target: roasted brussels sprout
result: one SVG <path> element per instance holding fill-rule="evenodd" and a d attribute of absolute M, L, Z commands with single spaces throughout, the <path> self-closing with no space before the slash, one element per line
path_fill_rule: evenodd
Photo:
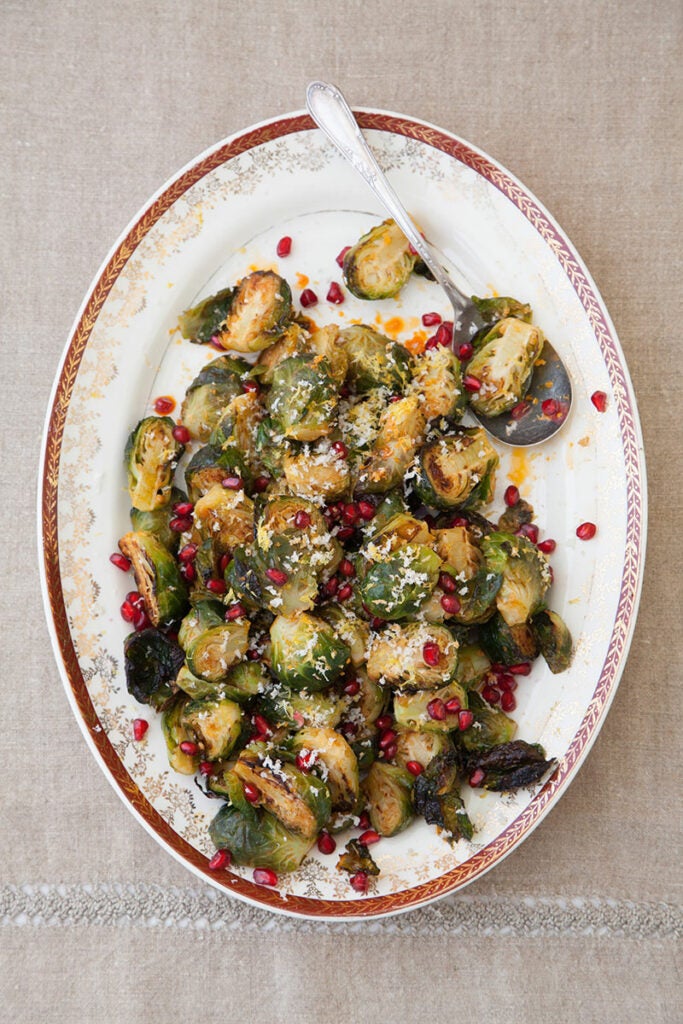
<path fill-rule="evenodd" d="M 392 624 L 376 635 L 370 647 L 367 668 L 369 679 L 405 689 L 429 690 L 453 679 L 457 669 L 458 645 L 447 627 L 425 623 L 409 623 L 405 625 Z"/>
<path fill-rule="evenodd" d="M 383 529 L 394 517 L 402 514 L 407 515 L 407 507 L 400 490 L 394 490 L 384 496 L 377 507 L 372 523 L 375 535 L 379 535 Z"/>
<path fill-rule="evenodd" d="M 310 341 L 311 337 L 309 331 L 296 321 L 292 321 L 287 326 L 281 336 L 268 348 L 263 350 L 259 353 L 254 372 L 260 382 L 267 386 L 271 386 L 274 371 L 281 362 L 294 356 L 310 356 L 313 351 Z"/>
<path fill-rule="evenodd" d="M 459 710 L 455 709 L 458 703 L 461 710 L 468 709 L 468 694 L 459 683 L 453 681 L 435 690 L 421 690 L 414 693 L 397 693 L 394 697 L 394 713 L 397 726 L 406 729 L 433 732 L 449 732 L 459 728 Z M 428 709 L 431 705 L 431 709 L 443 707 L 444 717 L 434 717 Z M 450 705 L 451 711 L 446 705 Z"/>
<path fill-rule="evenodd" d="M 373 521 L 374 529 L 369 543 L 364 547 L 368 558 L 381 560 L 381 558 L 408 545 L 432 546 L 433 538 L 427 523 L 410 515 L 404 511 L 400 511 L 396 514 L 378 524 L 382 510 Z M 383 501 L 381 509 L 387 503 Z"/>
<path fill-rule="evenodd" d="M 413 817 L 413 807 L 411 797 L 414 777 L 402 767 L 375 760 L 362 786 L 368 801 L 368 810 L 372 827 L 381 835 L 387 837 L 395 835 L 404 830 L 410 823 Z"/>
<path fill-rule="evenodd" d="M 211 540 L 215 552 L 220 555 L 232 551 L 235 547 L 251 542 L 254 534 L 254 504 L 242 490 L 233 490 L 225 488 L 221 484 L 216 484 L 197 500 L 194 509 L 194 524 L 202 538 Z"/>
<path fill-rule="evenodd" d="M 412 379 L 412 357 L 405 347 L 395 342 L 366 325 L 356 324 L 348 327 L 340 332 L 340 338 L 348 357 L 347 381 L 356 395 L 362 395 L 380 387 L 390 394 L 402 394 Z"/>
<path fill-rule="evenodd" d="M 210 443 L 224 450 L 236 447 L 251 470 L 254 474 L 261 464 L 258 442 L 260 424 L 264 416 L 264 410 L 258 392 L 248 391 L 231 399 L 216 422 L 210 436 Z"/>
<path fill-rule="evenodd" d="M 284 473 L 289 488 L 293 494 L 301 497 L 329 501 L 340 498 L 350 489 L 350 466 L 348 460 L 336 450 L 327 438 L 323 438 L 311 445 L 305 443 L 300 451 L 286 455 L 283 462 Z"/>
<path fill-rule="evenodd" d="M 138 590 L 143 598 L 147 615 L 153 626 L 167 625 L 183 616 L 188 606 L 186 586 L 173 555 L 164 547 L 154 535 L 144 532 L 130 532 L 120 539 L 119 544 L 120 551 L 131 561 Z"/>
<path fill-rule="evenodd" d="M 287 689 L 278 684 L 274 687 L 265 689 L 259 701 L 259 709 L 275 727 L 283 727 L 294 729 L 309 725 L 317 727 L 332 728 L 339 723 L 345 706 L 342 700 L 331 694 L 299 692 Z"/>
<path fill-rule="evenodd" d="M 424 600 L 432 593 L 438 580 L 440 560 L 431 548 L 418 544 L 407 544 L 370 565 L 360 584 L 360 594 L 364 604 L 371 614 L 387 620 L 399 620 L 415 614 Z"/>
<path fill-rule="evenodd" d="M 181 410 L 181 420 L 194 438 L 204 441 L 208 439 L 225 408 L 231 401 L 242 393 L 242 380 L 248 375 L 250 368 L 249 364 L 239 359 L 234 359 L 228 356 L 221 356 L 204 367 L 189 386 Z"/>
<path fill-rule="evenodd" d="M 471 840 L 474 830 L 457 789 L 457 764 L 455 755 L 450 751 L 436 757 L 414 781 L 413 800 L 416 811 L 423 816 L 428 824 L 434 824 L 444 829 L 454 842 L 462 838 Z"/>
<path fill-rule="evenodd" d="M 414 373 L 411 389 L 418 397 L 422 413 L 427 421 L 439 418 L 447 418 L 457 421 L 461 419 L 467 404 L 467 393 L 462 384 L 462 364 L 451 349 L 439 346 L 436 348 L 427 350 L 415 360 Z"/>
<path fill-rule="evenodd" d="M 383 714 L 387 703 L 387 693 L 384 687 L 371 680 L 365 669 L 357 669 L 356 678 L 360 685 L 360 690 L 352 707 L 357 708 L 356 724 L 360 726 L 357 736 L 358 741 L 374 736 L 376 732 L 375 725 L 376 720 Z"/>
<path fill-rule="evenodd" d="M 401 729 L 398 733 L 396 742 L 397 750 L 395 757 L 396 763 L 404 768 L 410 762 L 419 763 L 424 769 L 437 757 L 443 754 L 449 754 L 453 752 L 453 745 L 449 736 L 445 733 L 429 732 Z"/>
<path fill-rule="evenodd" d="M 343 263 L 343 275 L 347 288 L 358 298 L 371 300 L 386 299 L 395 296 L 407 282 L 414 268 L 417 257 L 405 236 L 392 218 L 372 228 L 353 246 L 346 253 Z"/>
<path fill-rule="evenodd" d="M 480 628 L 480 639 L 481 645 L 494 663 L 509 665 L 515 665 L 521 662 L 534 660 L 537 656 L 539 650 L 536 638 L 529 624 L 525 622 L 509 627 L 502 616 L 498 613 Z"/>
<path fill-rule="evenodd" d="M 513 298 L 500 296 L 499 297 L 479 298 L 473 295 L 472 300 L 483 320 L 490 325 L 507 318 L 514 317 L 527 322 L 531 320 L 532 310 L 528 304 L 524 304 Z"/>
<path fill-rule="evenodd" d="M 350 810 L 357 805 L 360 789 L 358 763 L 356 756 L 346 740 L 332 728 L 305 726 L 294 735 L 290 742 L 291 749 L 297 753 L 308 752 L 311 766 L 322 766 L 324 779 L 329 789 L 333 810 Z"/>
<path fill-rule="evenodd" d="M 274 371 L 271 390 L 268 395 L 268 409 L 273 428 L 285 438 L 305 442 L 313 441 L 330 433 L 333 428 L 338 404 L 338 389 L 326 360 L 301 356 L 295 356 L 281 362 Z"/>
<path fill-rule="evenodd" d="M 242 713 L 238 704 L 229 699 L 211 699 L 207 700 L 194 700 L 183 706 L 182 723 L 199 747 L 206 760 L 213 761 L 228 757 L 235 746 L 242 731 Z"/>
<path fill-rule="evenodd" d="M 218 813 L 209 826 L 210 836 L 217 849 L 230 849 L 234 864 L 272 869 L 278 872 L 292 872 L 300 866 L 314 842 L 315 836 L 302 836 L 286 828 L 278 818 L 268 812 L 251 808 L 253 814 L 226 804 Z"/>
<path fill-rule="evenodd" d="M 256 271 L 238 283 L 225 326 L 220 335 L 220 342 L 225 349 L 241 352 L 255 352 L 268 347 L 281 335 L 292 317 L 291 292 L 289 285 L 283 278 L 271 271 Z"/>
<path fill-rule="evenodd" d="M 488 750 L 469 753 L 464 764 L 469 776 L 478 769 L 485 773 L 480 785 L 487 790 L 498 791 L 509 791 L 532 785 L 539 781 L 551 770 L 557 768 L 557 760 L 546 760 L 543 746 L 518 740 L 495 746 Z"/>
<path fill-rule="evenodd" d="M 370 635 L 369 624 L 343 605 L 330 603 L 321 607 L 318 615 L 331 626 L 348 647 L 351 664 L 355 667 L 359 667 L 365 663 Z"/>
<path fill-rule="evenodd" d="M 249 481 L 251 475 L 244 456 L 236 447 L 230 447 L 224 450 L 216 446 L 209 444 L 197 450 L 190 460 L 185 470 L 185 482 L 190 500 L 195 503 L 214 486 L 221 483 L 224 478 L 233 475 L 237 475 Z"/>
<path fill-rule="evenodd" d="M 351 396 L 340 403 L 338 415 L 338 427 L 345 442 L 354 452 L 359 453 L 367 451 L 375 442 L 380 428 L 380 420 L 387 404 L 387 391 L 382 388 L 376 388 L 360 396 Z"/>
<path fill-rule="evenodd" d="M 348 354 L 339 328 L 335 324 L 319 328 L 309 335 L 308 344 L 312 351 L 327 363 L 331 375 L 339 386 L 343 385 L 348 371 Z"/>
<path fill-rule="evenodd" d="M 463 509 L 476 508 L 491 501 L 494 489 L 496 471 L 499 461 L 499 457 L 489 442 L 484 430 L 480 428 L 460 428 L 457 433 L 427 442 L 422 448 L 418 456 L 419 462 L 414 482 L 415 491 L 423 503 L 430 507 L 444 509 L 456 508 Z"/>
<path fill-rule="evenodd" d="M 331 812 L 331 800 L 327 784 L 313 774 L 305 774 L 290 764 L 279 759 L 275 753 L 272 757 L 263 744 L 254 744 L 242 751 L 233 771 L 242 782 L 251 784 L 258 789 L 260 805 L 280 819 L 287 828 L 300 835 L 307 837 L 315 836 L 328 819 Z"/>
<path fill-rule="evenodd" d="M 542 608 L 544 596 L 551 584 L 551 575 L 548 561 L 535 545 L 525 538 L 509 534 L 496 532 L 483 539 L 482 548 L 489 571 L 503 575 L 503 582 L 496 596 L 496 607 L 509 627 L 522 624 Z"/>
<path fill-rule="evenodd" d="M 128 692 L 140 703 L 150 705 L 157 710 L 161 709 L 174 694 L 173 684 L 184 661 L 184 654 L 180 647 L 163 633 L 155 629 L 146 629 L 129 635 L 124 642 L 124 665 Z"/>
<path fill-rule="evenodd" d="M 572 638 L 568 628 L 559 615 L 553 611 L 546 609 L 533 616 L 531 623 L 531 630 L 537 642 L 541 652 L 552 673 L 557 674 L 566 670 L 570 666 L 572 655 Z"/>
<path fill-rule="evenodd" d="M 377 876 L 381 873 L 379 868 L 370 854 L 367 847 L 357 839 L 351 839 L 346 845 L 344 853 L 340 855 L 337 865 L 337 869 L 349 872 L 351 875 L 361 871 L 370 876 Z"/>
<path fill-rule="evenodd" d="M 210 342 L 212 337 L 220 333 L 231 307 L 235 289 L 228 287 L 200 301 L 197 305 L 184 311 L 179 318 L 179 328 L 183 338 L 199 344 Z"/>
<path fill-rule="evenodd" d="M 126 469 L 131 503 L 137 510 L 150 512 L 166 506 L 171 498 L 173 473 L 185 448 L 173 438 L 174 421 L 170 418 L 151 416 L 140 421 L 129 437 L 125 446 L 124 463 Z"/>
<path fill-rule="evenodd" d="M 193 738 L 183 720 L 183 713 L 189 699 L 184 695 L 178 695 L 171 704 L 164 709 L 162 716 L 162 729 L 165 739 L 169 763 L 174 770 L 182 774 L 191 775 L 195 773 L 199 765 L 200 757 L 199 753 L 193 754 L 188 754 L 181 750 L 181 744 L 188 742 L 193 742 Z"/>
<path fill-rule="evenodd" d="M 326 688 L 338 679 L 349 660 L 350 649 L 327 623 L 312 615 L 303 612 L 291 617 L 278 616 L 270 627 L 272 671 L 284 684 L 296 690 L 306 689 L 313 692 Z"/>
<path fill-rule="evenodd" d="M 476 412 L 489 417 L 499 415 L 509 410 L 523 398 L 529 386 L 536 360 L 540 357 L 545 340 L 541 329 L 516 318 L 512 317 L 500 321 L 486 334 L 481 345 L 468 364 L 467 372 L 481 382 L 480 390 L 470 393 L 470 403 Z"/>
<path fill-rule="evenodd" d="M 517 724 L 500 709 L 492 707 L 475 691 L 469 691 L 469 708 L 474 716 L 474 721 L 472 726 L 461 734 L 460 741 L 467 751 L 476 751 L 487 750 L 493 747 L 508 743 L 513 740 L 517 730 Z"/>
<path fill-rule="evenodd" d="M 218 682 L 210 682 L 194 675 L 189 669 L 185 663 L 180 669 L 175 681 L 175 685 L 185 694 L 193 699 L 198 700 L 226 696 L 230 696 L 224 692 L 224 685 L 222 681 Z"/>
<path fill-rule="evenodd" d="M 491 661 L 482 648 L 474 644 L 461 644 L 458 651 L 458 663 L 456 675 L 457 680 L 464 688 L 469 689 L 478 684 L 489 670 L 491 665 Z"/>
<path fill-rule="evenodd" d="M 209 682 L 219 682 L 226 679 L 229 669 L 237 662 L 245 657 L 248 646 L 249 623 L 243 620 L 238 620 L 208 629 L 190 642 L 186 652 L 188 669 L 195 675 Z"/>
<path fill-rule="evenodd" d="M 265 690 L 270 680 L 267 670 L 261 662 L 247 661 L 238 663 L 231 667 L 221 688 L 225 695 L 239 703 L 245 703 Z"/>
<path fill-rule="evenodd" d="M 466 527 L 453 527 L 435 531 L 436 550 L 445 563 L 443 568 L 456 581 L 456 595 L 459 606 L 458 611 L 448 616 L 457 623 L 465 625 L 484 622 L 495 613 L 495 598 L 502 584 L 502 574 L 491 572 L 485 561 L 482 551 L 475 542 L 473 531 Z M 437 590 L 440 598 L 442 594 Z"/>
<path fill-rule="evenodd" d="M 187 501 L 187 495 L 178 488 L 172 487 L 170 502 L 166 506 L 150 511 L 144 511 L 134 508 L 130 508 L 130 518 L 134 532 L 143 532 L 152 533 L 164 547 L 175 554 L 179 548 L 180 535 L 177 531 L 171 530 L 169 524 L 178 515 L 174 510 L 174 505 Z"/>
<path fill-rule="evenodd" d="M 388 406 L 382 414 L 379 431 L 374 443 L 358 472 L 358 490 L 370 493 L 382 493 L 399 486 L 412 462 L 419 443 L 422 438 L 426 424 L 416 396 L 411 394 Z"/>

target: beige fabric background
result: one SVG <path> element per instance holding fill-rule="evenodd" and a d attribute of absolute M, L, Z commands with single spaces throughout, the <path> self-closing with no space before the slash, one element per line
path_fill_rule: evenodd
<path fill-rule="evenodd" d="M 109 0 L 1 0 L 2 214 L 1 281 L 4 515 L 0 867 L 0 1018 L 17 1022 L 142 1022 L 227 1019 L 241 1022 L 418 1020 L 659 1022 L 677 1019 L 675 935 L 680 933 L 681 604 L 680 370 L 681 16 L 676 1 L 411 0 L 267 3 Z M 649 461 L 651 528 L 642 610 L 628 667 L 603 732 L 570 791 L 522 848 L 459 898 L 393 922 L 348 926 L 291 925 L 215 896 L 161 850 L 130 816 L 91 759 L 64 696 L 44 624 L 37 574 L 34 513 L 39 440 L 51 382 L 75 312 L 99 263 L 127 220 L 165 179 L 206 146 L 249 123 L 303 106 L 305 83 L 315 76 L 337 81 L 353 103 L 379 106 L 430 119 L 489 151 L 530 187 L 556 216 L 588 263 L 616 323 L 637 390 Z"/>

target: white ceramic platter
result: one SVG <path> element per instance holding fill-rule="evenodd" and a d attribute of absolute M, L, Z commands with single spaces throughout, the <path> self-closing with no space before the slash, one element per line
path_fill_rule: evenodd
<path fill-rule="evenodd" d="M 256 885 L 248 868 L 217 874 L 206 867 L 213 851 L 206 828 L 219 806 L 168 766 L 158 717 L 149 712 L 150 730 L 144 743 L 134 743 L 130 723 L 144 711 L 127 693 L 121 659 L 127 628 L 118 610 L 131 581 L 108 562 L 119 536 L 130 528 L 122 454 L 127 435 L 160 394 L 180 399 L 195 374 L 216 352 L 181 340 L 175 328 L 180 311 L 255 268 L 276 268 L 290 281 L 296 302 L 306 282 L 321 299 L 309 312 L 319 324 L 362 319 L 405 341 L 421 329 L 420 314 L 434 309 L 446 317 L 449 308 L 436 285 L 414 275 L 398 299 L 368 304 L 348 295 L 340 307 L 324 301 L 330 281 L 341 281 L 335 255 L 384 215 L 366 188 L 303 113 L 251 128 L 209 150 L 162 188 L 118 241 L 99 273 L 79 313 L 56 380 L 46 425 L 40 514 L 45 602 L 55 651 L 72 706 L 100 766 L 143 825 L 190 869 L 226 891 L 272 909 L 310 917 L 362 917 L 399 912 L 454 891 L 493 866 L 526 836 L 563 792 L 596 737 L 619 680 L 634 626 L 645 550 L 645 478 L 640 428 L 624 358 L 602 301 L 578 256 L 552 219 L 520 183 L 481 152 L 436 127 L 397 115 L 368 110 L 358 115 L 383 168 L 415 219 L 448 261 L 467 270 L 457 281 L 468 292 L 510 294 L 532 304 L 535 319 L 559 350 L 573 378 L 575 405 L 566 427 L 551 442 L 534 450 L 503 449 L 492 519 L 502 508 L 502 490 L 512 480 L 533 504 L 544 536 L 557 540 L 550 604 L 565 618 L 577 642 L 573 664 L 566 673 L 553 677 L 540 658 L 517 690 L 519 738 L 541 743 L 561 766 L 540 791 L 499 796 L 466 789 L 466 806 L 477 829 L 474 842 L 450 846 L 423 822 L 372 849 L 382 872 L 375 890 L 363 898 L 352 892 L 334 857 L 313 853 L 297 873 L 281 877 L 277 891 Z M 597 537 L 588 543 L 576 539 L 575 528 L 586 520 L 598 524 Z M 293 237 L 292 255 L 278 261 L 275 244 L 283 234 Z M 589 396 L 598 388 L 609 395 L 606 413 L 596 411 Z"/>

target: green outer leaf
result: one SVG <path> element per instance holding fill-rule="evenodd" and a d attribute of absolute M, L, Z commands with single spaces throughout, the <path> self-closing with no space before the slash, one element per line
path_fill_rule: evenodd
<path fill-rule="evenodd" d="M 158 710 L 173 696 L 172 684 L 175 680 L 184 660 L 183 652 L 178 645 L 157 629 L 146 629 L 139 632 L 132 633 L 124 640 L 124 665 L 128 692 L 140 703 L 150 705 Z"/>
<path fill-rule="evenodd" d="M 568 628 L 560 616 L 555 612 L 549 609 L 545 609 L 535 615 L 531 621 L 531 630 L 550 669 L 553 674 L 561 673 L 569 667 L 572 657 L 572 638 Z"/>
<path fill-rule="evenodd" d="M 184 338 L 198 344 L 208 343 L 220 329 L 224 323 L 231 306 L 235 289 L 228 287 L 202 300 L 193 307 L 187 309 L 180 315 L 178 323 L 181 334 Z"/>
<path fill-rule="evenodd" d="M 360 395 L 370 392 L 376 388 L 383 388 L 394 394 L 403 393 L 412 379 L 413 360 L 407 349 L 364 324 L 347 327 L 340 334 L 349 358 L 347 380 L 356 394 Z"/>
<path fill-rule="evenodd" d="M 326 622 L 306 613 L 292 618 L 278 616 L 271 627 L 271 668 L 275 675 L 287 686 L 295 690 L 305 689 L 314 692 L 327 688 L 339 678 L 350 658 L 350 649 Z"/>
<path fill-rule="evenodd" d="M 477 692 L 469 691 L 469 709 L 474 713 L 474 721 L 473 726 L 461 733 L 459 738 L 466 751 L 482 751 L 512 741 L 517 731 L 517 724 L 501 710 L 490 706 Z"/>
<path fill-rule="evenodd" d="M 278 872 L 291 872 L 299 867 L 315 841 L 315 837 L 306 838 L 287 830 L 276 817 L 260 809 L 253 819 L 238 808 L 226 805 L 218 813 L 209 826 L 209 834 L 216 847 L 227 849 L 231 852 L 234 864 L 245 866 L 270 868 Z"/>
<path fill-rule="evenodd" d="M 308 356 L 295 356 L 284 360 L 277 366 L 273 374 L 273 382 L 268 397 L 268 407 L 271 421 L 275 429 L 284 436 L 293 440 L 312 441 L 330 432 L 337 407 L 339 397 L 336 383 L 329 371 L 327 360 L 313 360 Z"/>
<path fill-rule="evenodd" d="M 407 545 L 392 553 L 383 561 L 374 563 L 368 570 L 360 585 L 362 600 L 372 614 L 388 620 L 399 620 L 417 613 L 423 601 L 431 595 L 437 583 L 441 562 L 436 553 L 424 545 Z M 406 582 L 407 561 L 414 572 L 425 578 L 414 582 Z"/>

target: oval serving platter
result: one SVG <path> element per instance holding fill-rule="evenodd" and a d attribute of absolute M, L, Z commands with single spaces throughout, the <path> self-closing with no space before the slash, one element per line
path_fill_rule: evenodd
<path fill-rule="evenodd" d="M 227 893 L 272 910 L 310 918 L 362 918 L 402 912 L 452 893 L 483 874 L 519 845 L 563 794 L 597 736 L 620 679 L 634 628 L 645 556 L 646 483 L 640 426 L 624 356 L 599 293 L 567 237 L 528 190 L 490 157 L 450 133 L 416 119 L 367 109 L 357 116 L 380 162 L 408 209 L 450 265 L 467 268 L 467 280 L 454 274 L 464 291 L 509 294 L 533 305 L 534 317 L 566 361 L 574 384 L 575 404 L 565 428 L 548 444 L 525 452 L 503 447 L 492 519 L 502 508 L 502 491 L 511 480 L 533 504 L 544 535 L 557 540 L 551 603 L 571 628 L 577 647 L 570 670 L 553 677 L 540 658 L 517 692 L 518 738 L 540 743 L 560 762 L 557 772 L 540 789 L 501 796 L 465 788 L 467 809 L 477 829 L 473 841 L 451 846 L 423 821 L 372 849 L 382 873 L 373 892 L 359 899 L 335 867 L 337 855 L 324 857 L 314 849 L 297 873 L 280 877 L 278 890 L 256 885 L 250 868 L 211 873 L 207 863 L 213 851 L 206 828 L 220 805 L 204 797 L 191 778 L 175 774 L 168 765 L 158 716 L 152 714 L 144 743 L 133 741 L 131 722 L 143 712 L 126 690 L 121 649 L 128 630 L 118 610 L 131 581 L 110 564 L 109 555 L 128 526 L 128 498 L 121 456 L 127 435 L 158 395 L 173 395 L 180 405 L 186 386 L 216 351 L 182 341 L 176 327 L 179 312 L 251 270 L 273 267 L 289 280 L 296 300 L 307 283 L 321 298 L 312 313 L 319 324 L 364 319 L 404 342 L 416 334 L 423 311 L 449 312 L 438 286 L 414 275 L 397 300 L 369 303 L 347 296 L 341 307 L 324 301 L 330 282 L 341 278 L 335 255 L 384 215 L 364 185 L 302 112 L 251 127 L 206 151 L 159 191 L 124 232 L 101 267 L 79 312 L 55 381 L 45 428 L 39 504 L 42 583 L 51 638 L 69 700 L 96 760 L 131 811 L 160 844 L 195 873 Z M 586 544 L 575 537 L 576 526 L 587 519 L 598 524 L 597 537 Z M 293 237 L 292 254 L 278 261 L 274 248 L 282 235 Z M 589 401 L 596 388 L 608 393 L 607 411 L 600 414 Z"/>

